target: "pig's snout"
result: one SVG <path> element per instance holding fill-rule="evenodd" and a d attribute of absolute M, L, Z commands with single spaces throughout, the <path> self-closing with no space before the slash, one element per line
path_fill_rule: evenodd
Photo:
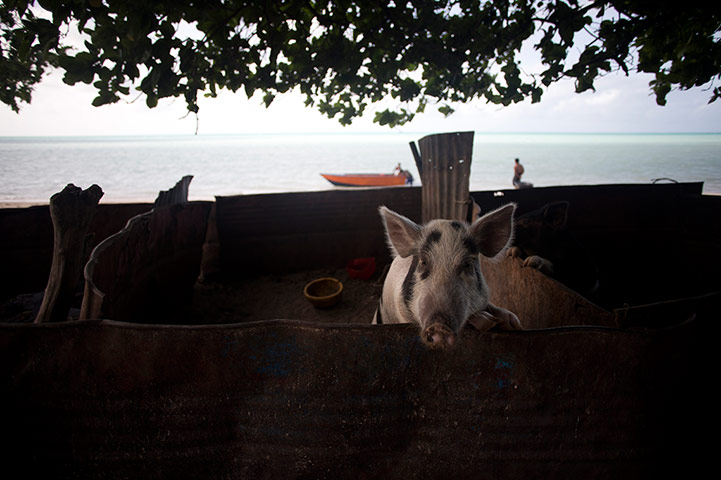
<path fill-rule="evenodd" d="M 456 340 L 456 335 L 451 328 L 449 328 L 445 323 L 436 322 L 424 329 L 421 334 L 423 342 L 428 346 L 432 348 L 438 348 L 442 349 L 454 347 Z"/>

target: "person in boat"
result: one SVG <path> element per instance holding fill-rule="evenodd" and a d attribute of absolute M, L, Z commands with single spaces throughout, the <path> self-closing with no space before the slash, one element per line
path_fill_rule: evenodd
<path fill-rule="evenodd" d="M 518 189 L 525 188 L 529 188 L 533 186 L 531 183 L 523 182 L 521 180 L 522 175 L 524 174 L 525 170 L 523 166 L 517 157 L 515 160 L 513 180 L 512 181 L 514 188 Z"/>
<path fill-rule="evenodd" d="M 414 180 L 414 179 L 410 171 L 406 170 L 403 170 L 401 166 L 401 165 L 400 161 L 395 168 L 393 172 L 393 175 L 397 176 L 401 175 L 405 177 L 405 184 L 408 185 L 412 185 Z"/>
<path fill-rule="evenodd" d="M 413 185 L 414 178 L 413 177 L 410 171 L 406 170 L 403 170 L 402 173 L 406 178 L 405 184 L 408 185 Z"/>

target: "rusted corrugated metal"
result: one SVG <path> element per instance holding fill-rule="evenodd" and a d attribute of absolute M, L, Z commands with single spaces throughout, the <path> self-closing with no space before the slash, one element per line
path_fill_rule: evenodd
<path fill-rule="evenodd" d="M 296 270 L 331 264 L 342 265 L 350 258 L 375 254 L 379 260 L 388 257 L 376 208 L 383 203 L 416 221 L 421 222 L 421 188 L 399 188 L 356 191 L 340 191 L 219 197 L 220 212 L 218 222 L 223 239 L 222 265 L 235 272 L 254 272 Z M 583 241 L 592 246 L 602 237 L 596 253 L 603 254 L 611 233 L 617 237 L 648 227 L 662 239 L 670 226 L 700 233 L 702 239 L 721 238 L 720 223 L 711 221 L 720 208 L 721 197 L 701 196 L 702 183 L 636 185 L 612 185 L 538 188 L 523 190 L 503 190 L 503 196 L 495 196 L 493 192 L 472 192 L 472 196 L 485 213 L 510 201 L 517 202 L 519 214 L 551 201 L 569 200 L 572 205 L 568 223 Z M 42 290 L 46 284 L 52 252 L 53 233 L 47 206 L 21 209 L 0 209 L 0 253 L 4 274 L 0 283 L 3 296 Z M 94 233 L 93 246 L 123 228 L 129 218 L 152 209 L 151 204 L 99 204 L 90 230 Z M 361 226 L 376 239 L 370 243 L 351 230 Z M 306 257 L 295 255 L 288 245 L 300 245 L 313 254 Z M 328 244 L 329 231 L 343 236 L 343 240 Z M 685 251 L 684 255 L 706 255 L 705 250 Z M 340 244 L 349 246 L 347 253 L 336 250 Z M 708 264 L 695 257 L 689 264 Z M 246 251 L 258 251 L 259 255 L 246 255 Z"/>
<path fill-rule="evenodd" d="M 592 301 L 607 310 L 693 296 L 721 290 L 721 277 L 717 274 L 721 266 L 721 223 L 715 220 L 721 210 L 721 197 L 701 195 L 703 183 L 687 183 L 683 184 L 613 185 L 553 187 L 503 191 L 501 196 L 492 192 L 473 192 L 471 197 L 487 212 L 510 201 L 518 203 L 517 215 L 521 215 L 551 202 L 569 201 L 568 226 L 595 260 L 599 268 L 601 287 Z"/>
<path fill-rule="evenodd" d="M 219 326 L 154 326 L 92 321 L 45 325 L 0 325 L 0 423 L 9 444 L 5 467 L 32 476 L 59 478 L 429 478 L 655 478 L 677 473 L 689 479 L 707 468 L 703 437 L 697 432 L 714 410 L 703 405 L 716 374 L 711 357 L 720 307 L 718 294 L 613 312 L 596 306 L 511 258 L 485 268 L 495 301 L 518 312 L 529 331 L 478 334 L 469 328 L 454 351 L 438 352 L 424 348 L 413 325 L 366 326 L 274 321 Z M 420 213 L 418 188 L 391 191 L 327 192 L 218 199 L 217 226 L 224 267 L 236 275 L 264 271 L 284 271 L 322 264 L 343 265 L 348 258 L 386 249 L 376 208 L 383 203 L 417 220 Z M 620 275 L 643 277 L 650 288 L 635 284 L 633 290 L 671 290 L 666 284 L 713 288 L 714 282 L 674 277 L 681 270 L 713 271 L 718 265 L 718 238 L 708 234 L 719 227 L 696 218 L 682 194 L 674 207 L 660 197 L 655 205 L 668 207 L 667 211 L 648 210 L 638 240 L 632 225 L 642 208 L 609 187 L 605 198 L 614 210 L 598 200 L 574 221 L 581 231 L 595 232 L 608 250 L 604 265 Z M 140 273 L 126 271 L 125 286 L 110 267 L 105 288 L 153 293 L 142 280 L 147 260 L 128 243 L 117 251 L 131 264 L 140 262 Z M 142 300 L 117 295 L 116 304 L 126 308 L 123 320 L 174 324 L 180 318 L 157 303 L 142 311 Z M 605 188 L 564 189 L 571 201 L 586 202 Z M 156 244 L 187 241 L 179 224 L 174 235 L 158 236 Z M 604 225 L 616 215 L 622 228 L 604 236 Z M 674 248 L 695 241 L 706 257 Z M 651 256 L 639 264 L 656 269 L 638 272 L 623 263 Z M 560 189 L 539 190 L 539 199 L 520 202 L 524 209 Z M 162 268 L 154 279 L 172 281 L 175 270 Z M 704 205 L 702 213 L 713 219 L 719 205 Z M 645 230 L 667 234 L 652 245 Z M 194 231 L 202 241 L 203 221 L 194 221 Z M 659 256 L 663 248 L 677 256 Z M 667 275 L 655 279 L 662 267 Z"/>
<path fill-rule="evenodd" d="M 131 325 L 104 321 L 40 325 L 0 325 L 0 418 L 6 443 L 4 468 L 34 478 L 436 478 L 655 478 L 681 472 L 690 479 L 705 465 L 695 455 L 704 440 L 695 430 L 705 413 L 693 407 L 702 394 L 710 365 L 699 347 L 695 321 L 660 330 L 628 331 L 591 327 L 480 334 L 467 329 L 455 351 L 439 352 L 423 347 L 412 325 L 371 326 L 306 324 L 289 321 L 198 327 Z"/>
<path fill-rule="evenodd" d="M 420 148 L 420 158 L 422 163 L 421 180 L 423 186 L 422 199 L 422 219 L 424 223 L 436 218 L 463 220 L 467 219 L 467 214 L 469 203 L 469 182 L 472 157 L 474 132 L 459 132 L 431 135 L 421 138 L 418 143 Z"/>
<path fill-rule="evenodd" d="M 582 296 L 553 279 L 532 268 L 522 267 L 522 260 L 507 258 L 500 262 L 482 259 L 482 270 L 491 291 L 491 302 L 515 313 L 522 321 L 523 329 L 533 329 L 577 325 L 589 325 L 611 327 L 618 327 L 614 314 L 592 303 Z"/>
<path fill-rule="evenodd" d="M 3 273 L 0 277 L 0 291 L 4 297 L 20 293 L 42 291 L 47 284 L 53 249 L 53 230 L 48 205 L 23 208 L 0 209 L 0 261 Z M 99 204 L 89 230 L 92 234 L 87 247 L 91 248 L 104 239 L 120 230 L 129 218 L 151 209 L 153 205 L 145 204 Z"/>
<path fill-rule="evenodd" d="M 420 217 L 420 188 L 402 187 L 364 190 L 337 190 L 318 192 L 217 197 L 216 218 L 220 250 L 220 261 L 226 274 L 236 276 L 264 272 L 284 272 L 344 265 L 352 258 L 374 256 L 380 260 L 389 258 L 378 209 L 382 204 L 418 221 Z"/>
<path fill-rule="evenodd" d="M 187 323 L 188 307 L 192 300 L 192 289 L 199 275 L 203 244 L 206 236 L 207 222 L 211 207 L 211 202 L 195 202 L 178 205 L 157 207 L 150 211 L 133 217 L 123 229 L 105 240 L 94 249 L 85 268 L 85 290 L 80 318 L 109 318 L 121 321 L 133 321 L 143 323 Z"/>

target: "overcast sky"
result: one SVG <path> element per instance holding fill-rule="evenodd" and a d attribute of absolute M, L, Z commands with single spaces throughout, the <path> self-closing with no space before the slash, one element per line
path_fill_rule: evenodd
<path fill-rule="evenodd" d="M 262 105 L 261 94 L 249 99 L 242 93 L 224 92 L 216 99 L 201 99 L 198 134 L 286 133 L 297 132 L 441 132 L 474 130 L 480 132 L 617 132 L 624 133 L 721 132 L 721 100 L 709 105 L 710 92 L 702 88 L 668 94 L 666 107 L 657 106 L 648 86 L 651 76 L 616 73 L 596 81 L 597 91 L 576 94 L 570 81 L 558 83 L 546 91 L 540 104 L 525 102 L 507 107 L 491 105 L 481 101 L 456 106 L 456 113 L 445 119 L 431 108 L 405 126 L 392 130 L 372 124 L 374 108 L 369 107 L 370 113 L 349 127 L 342 127 L 335 120 L 327 119 L 310 107 L 305 107 L 301 96 L 293 93 L 278 97 L 268 110 Z M 196 126 L 195 115 L 185 116 L 185 105 L 183 99 L 163 100 L 155 109 L 148 109 L 142 97 L 135 102 L 93 107 L 91 103 L 96 94 L 91 86 L 80 84 L 68 86 L 62 82 L 60 74 L 54 73 L 37 87 L 31 105 L 23 105 L 21 113 L 17 114 L 4 104 L 0 104 L 0 136 L 14 136 L 180 134 L 194 134 Z"/>

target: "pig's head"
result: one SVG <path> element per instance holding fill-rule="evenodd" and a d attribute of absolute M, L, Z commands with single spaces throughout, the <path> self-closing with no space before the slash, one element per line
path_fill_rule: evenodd
<path fill-rule="evenodd" d="M 557 242 L 558 232 L 566 228 L 568 214 L 569 202 L 565 201 L 560 201 L 547 204 L 537 209 L 516 217 L 514 233 L 514 244 L 523 252 L 524 256 L 537 255 L 543 257 L 549 257 L 549 251 L 554 250 L 554 246 Z"/>
<path fill-rule="evenodd" d="M 516 204 L 509 204 L 483 216 L 471 224 L 465 222 L 445 220 L 434 220 L 422 226 L 384 207 L 380 209 L 389 245 L 394 256 L 404 258 L 411 257 L 410 265 L 402 286 L 402 298 L 398 303 L 421 328 L 421 338 L 429 347 L 446 348 L 454 345 L 458 334 L 471 315 L 487 308 L 489 300 L 489 291 L 481 271 L 479 255 L 494 259 L 504 254 L 513 237 L 513 216 Z"/>

